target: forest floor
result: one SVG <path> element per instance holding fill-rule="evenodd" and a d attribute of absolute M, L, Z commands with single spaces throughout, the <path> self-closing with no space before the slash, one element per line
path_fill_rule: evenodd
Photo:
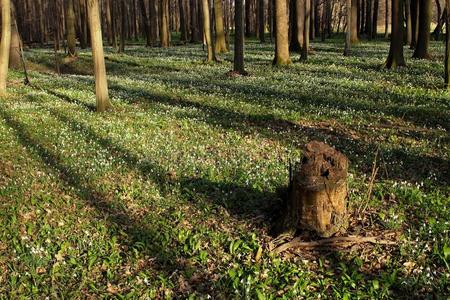
<path fill-rule="evenodd" d="M 433 61 L 411 60 L 412 51 L 405 49 L 408 67 L 393 72 L 382 68 L 389 46 L 386 41 L 363 42 L 353 48 L 351 57 L 342 57 L 342 41 L 313 42 L 314 53 L 307 62 L 298 62 L 298 55 L 293 55 L 294 65 L 284 68 L 272 67 L 273 45 L 250 42 L 246 44 L 246 67 L 249 77 L 229 77 L 225 75 L 232 67 L 232 54 L 221 55 L 222 63 L 203 64 L 205 55 L 200 45 L 178 46 L 166 49 L 131 46 L 122 55 L 108 48 L 106 57 L 113 111 L 102 114 L 96 114 L 90 51 L 81 51 L 78 60 L 62 66 L 63 76 L 54 75 L 54 55 L 50 49 L 30 49 L 26 51 L 32 86 L 23 86 L 21 72 L 10 72 L 9 95 L 0 100 L 0 298 L 104 298 L 224 298 L 248 299 L 299 298 L 365 299 L 384 298 L 445 297 L 450 294 L 450 137 L 450 96 L 443 88 L 443 44 L 432 43 Z M 275 237 L 271 231 L 281 206 L 281 190 L 287 186 L 289 164 L 299 160 L 302 145 L 314 139 L 333 145 L 350 158 L 349 201 L 351 216 L 349 235 L 374 236 L 395 244 L 358 244 L 316 249 L 292 249 L 277 255 L 269 250 Z"/>

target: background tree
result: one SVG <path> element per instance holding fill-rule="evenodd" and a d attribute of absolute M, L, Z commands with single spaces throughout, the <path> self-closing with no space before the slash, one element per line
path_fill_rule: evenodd
<path fill-rule="evenodd" d="M 11 2 L 11 39 L 10 43 L 9 62 L 9 68 L 16 69 L 16 70 L 21 69 L 22 65 L 21 54 L 21 40 L 17 25 L 16 16 L 16 12 L 14 2 Z"/>
<path fill-rule="evenodd" d="M 6 93 L 6 87 L 8 71 L 9 61 L 9 57 L 11 38 L 11 5 L 10 0 L 1 0 L 2 24 L 2 32 L 0 46 L 0 94 Z"/>
<path fill-rule="evenodd" d="M 352 0 L 346 0 L 346 6 L 347 14 L 346 12 L 347 22 L 347 28 L 346 32 L 345 41 L 344 56 L 348 56 L 350 55 L 351 43 L 352 29 L 351 25 L 352 13 Z"/>
<path fill-rule="evenodd" d="M 450 90 L 450 28 L 449 30 L 450 21 L 449 14 L 447 13 L 445 16 L 445 27 L 446 31 L 445 36 L 445 50 L 444 71 L 444 77 L 445 87 Z M 449 0 L 445 0 L 445 8 L 447 12 L 449 12 L 450 7 L 449 2 Z"/>
<path fill-rule="evenodd" d="M 288 21 L 286 0 L 275 0 L 275 12 L 276 16 L 275 18 L 276 22 L 275 29 L 276 27 L 275 44 L 275 55 L 273 63 L 275 65 L 286 65 L 291 63 L 289 52 L 288 35 Z"/>
<path fill-rule="evenodd" d="M 404 5 L 403 0 L 392 0 L 392 21 L 391 23 L 392 29 L 390 45 L 389 54 L 386 62 L 386 66 L 388 69 L 400 67 L 406 65 L 404 58 L 403 51 L 403 37 L 404 39 L 403 21 Z"/>
<path fill-rule="evenodd" d="M 169 21 L 169 0 L 159 0 L 160 6 L 159 5 L 159 10 L 160 20 L 159 18 L 160 26 L 160 37 L 161 47 L 165 48 L 169 47 L 170 42 Z"/>
<path fill-rule="evenodd" d="M 303 43 L 301 53 L 301 60 L 307 60 L 309 49 L 310 26 L 311 6 L 311 1 L 309 0 L 305 0 L 304 3 L 304 16 L 305 16 L 304 20 L 303 39 Z"/>
<path fill-rule="evenodd" d="M 353 43 L 358 42 L 358 14 L 359 16 L 358 9 L 358 0 L 352 0 L 352 4 L 351 7 L 352 11 L 351 24 L 350 22 L 351 30 L 351 42 Z"/>
<path fill-rule="evenodd" d="M 88 4 L 89 26 L 90 30 L 92 51 L 94 66 L 95 83 L 96 89 L 97 111 L 100 112 L 104 112 L 112 107 L 111 103 L 109 99 L 107 78 L 106 75 L 106 68 L 105 64 L 100 17 L 99 5 L 98 0 L 88 0 Z"/>

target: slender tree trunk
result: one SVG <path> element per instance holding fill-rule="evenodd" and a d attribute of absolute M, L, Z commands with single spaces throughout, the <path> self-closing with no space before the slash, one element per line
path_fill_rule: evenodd
<path fill-rule="evenodd" d="M 385 7 L 385 31 L 384 35 L 387 40 L 389 36 L 389 22 L 388 24 L 389 16 L 389 0 L 386 0 Z"/>
<path fill-rule="evenodd" d="M 352 0 L 351 7 L 352 11 L 352 15 L 350 19 L 351 21 L 350 26 L 351 24 L 351 42 L 354 43 L 358 42 L 358 25 L 357 21 L 358 17 L 358 0 Z"/>
<path fill-rule="evenodd" d="M 403 0 L 392 0 L 392 24 L 391 22 L 392 29 L 389 54 L 386 62 L 386 66 L 388 69 L 400 67 L 406 65 L 403 54 L 403 35 L 404 37 L 403 28 L 403 12 L 404 6 Z"/>
<path fill-rule="evenodd" d="M 11 2 L 11 39 L 10 43 L 9 62 L 9 67 L 13 69 L 17 70 L 21 69 L 22 65 L 21 54 L 21 41 L 17 26 L 16 15 L 16 11 L 15 7 L 14 2 Z"/>
<path fill-rule="evenodd" d="M 273 63 L 275 65 L 286 65 L 291 63 L 289 52 L 288 33 L 288 22 L 287 7 L 286 0 L 275 0 L 276 26 L 275 56 Z"/>
<path fill-rule="evenodd" d="M 11 5 L 10 0 L 1 0 L 2 32 L 0 46 L 0 95 L 5 94 L 6 92 L 6 87 L 8 71 L 10 50 L 11 36 Z"/>
<path fill-rule="evenodd" d="M 308 56 L 309 49 L 310 27 L 311 6 L 311 1 L 309 0 L 304 0 L 304 18 L 303 39 L 303 43 L 302 48 L 301 55 L 300 59 L 304 61 L 305 60 L 307 60 Z"/>
<path fill-rule="evenodd" d="M 411 25 L 411 40 L 410 49 L 414 49 L 416 47 L 418 34 L 418 18 L 419 0 L 410 0 L 410 5 Z"/>
<path fill-rule="evenodd" d="M 406 28 L 406 44 L 411 45 L 412 41 L 412 30 L 411 11 L 411 5 L 410 0 L 405 0 L 405 10 Z"/>
<path fill-rule="evenodd" d="M 65 3 L 65 12 L 66 28 L 66 32 L 68 51 L 68 55 L 74 57 L 72 56 L 76 56 L 76 39 L 75 20 L 75 16 L 74 9 L 73 0 L 66 0 Z"/>
<path fill-rule="evenodd" d="M 261 43 L 264 43 L 265 41 L 265 1 L 263 0 L 257 0 L 258 2 L 258 25 L 259 39 Z"/>
<path fill-rule="evenodd" d="M 315 10 L 315 4 L 316 0 L 310 0 L 310 40 L 314 40 L 315 36 L 315 17 L 316 19 Z"/>
<path fill-rule="evenodd" d="M 428 48 L 430 36 L 430 28 L 432 13 L 432 0 L 421 0 L 419 8 L 419 22 L 418 37 L 416 47 L 413 56 L 414 58 L 425 59 L 431 58 L 428 52 Z"/>
<path fill-rule="evenodd" d="M 434 38 L 437 42 L 439 39 L 440 35 L 442 28 L 442 27 L 444 20 L 444 15 L 443 15 L 441 6 L 439 0 L 436 0 L 437 14 L 437 24 L 434 31 L 433 32 Z"/>
<path fill-rule="evenodd" d="M 215 60 L 215 56 L 214 49 L 212 43 L 211 31 L 210 22 L 209 5 L 208 0 L 202 0 L 203 9 L 203 21 L 204 35 L 206 43 L 207 49 L 207 63 L 212 62 Z"/>
<path fill-rule="evenodd" d="M 372 38 L 376 38 L 377 36 L 378 19 L 379 1 L 380 0 L 374 0 L 373 16 L 372 23 L 372 33 L 371 31 Z"/>
<path fill-rule="evenodd" d="M 352 29 L 351 24 L 353 12 L 352 14 L 352 0 L 346 0 L 346 9 L 347 11 L 346 16 L 347 18 L 346 23 L 347 21 L 345 44 L 344 52 L 344 56 L 348 56 L 350 55 L 351 43 Z"/>
<path fill-rule="evenodd" d="M 180 31 L 181 31 L 180 40 L 185 43 L 188 41 L 187 22 L 187 17 L 186 19 L 187 12 L 185 2 L 185 0 L 179 0 L 178 3 L 179 3 Z"/>
<path fill-rule="evenodd" d="M 169 27 L 169 0 L 159 0 L 160 6 L 159 8 L 160 12 L 160 35 L 161 47 L 165 48 L 169 47 L 170 42 L 169 39 L 170 39 L 169 34 L 170 36 Z"/>
<path fill-rule="evenodd" d="M 214 0 L 214 7 L 215 25 L 216 31 L 215 52 L 218 53 L 224 53 L 228 52 L 226 41 L 225 33 L 224 29 L 223 14 L 222 0 Z"/>
<path fill-rule="evenodd" d="M 289 21 L 290 37 L 289 50 L 301 53 L 301 47 L 303 43 L 304 16 L 304 0 L 290 0 L 289 3 L 290 7 L 289 14 Z"/>
<path fill-rule="evenodd" d="M 449 26 L 450 22 L 449 17 L 450 14 L 448 13 L 450 10 L 449 0 L 445 0 L 445 9 L 447 13 L 445 15 L 445 25 L 446 29 L 445 38 L 445 54 L 444 69 L 445 75 L 444 79 L 445 87 L 450 90 L 450 30 Z"/>
<path fill-rule="evenodd" d="M 91 40 L 92 52 L 94 64 L 94 70 L 96 91 L 97 107 L 97 112 L 103 112 L 111 108 L 112 106 L 109 99 L 107 78 L 106 75 L 106 69 L 104 57 L 103 42 L 102 37 L 100 17 L 99 4 L 98 0 L 88 0 L 88 7 L 89 23 Z"/>
<path fill-rule="evenodd" d="M 372 26 L 372 3 L 373 5 L 372 0 L 367 0 L 366 3 L 366 10 L 365 29 L 365 33 L 370 41 L 371 38 Z"/>
<path fill-rule="evenodd" d="M 156 10 L 156 1 L 154 0 L 150 0 L 149 3 L 149 12 L 150 30 L 151 46 L 155 46 L 158 36 L 158 16 Z"/>
<path fill-rule="evenodd" d="M 121 22 L 120 31 L 120 38 L 119 53 L 124 53 L 125 49 L 126 38 L 127 20 L 127 12 L 126 1 L 128 0 L 120 0 L 120 5 L 121 5 L 120 9 L 120 13 L 121 19 L 120 17 Z"/>
<path fill-rule="evenodd" d="M 234 57 L 234 71 L 242 75 L 246 74 L 244 67 L 244 13 L 243 0 L 235 0 L 235 34 Z"/>

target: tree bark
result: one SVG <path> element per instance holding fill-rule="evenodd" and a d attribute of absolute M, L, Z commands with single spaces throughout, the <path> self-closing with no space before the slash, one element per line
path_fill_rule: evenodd
<path fill-rule="evenodd" d="M 207 49 L 207 58 L 206 62 L 211 62 L 215 61 L 215 54 L 214 49 L 212 43 L 211 29 L 210 22 L 209 5 L 209 1 L 207 0 L 202 0 L 203 12 L 203 21 L 204 35 L 206 43 Z"/>
<path fill-rule="evenodd" d="M 228 52 L 224 28 L 222 0 L 214 0 L 214 5 L 215 27 L 216 31 L 215 52 L 218 53 L 224 53 Z"/>
<path fill-rule="evenodd" d="M 65 9 L 66 31 L 67 39 L 68 55 L 72 57 L 73 57 L 77 55 L 76 50 L 76 39 L 75 20 L 75 16 L 74 9 L 73 0 L 66 0 L 65 5 Z"/>
<path fill-rule="evenodd" d="M 355 43 L 358 42 L 358 21 L 357 23 L 358 15 L 358 0 L 352 0 L 352 4 L 351 7 L 352 11 L 351 24 L 350 22 L 351 28 L 351 43 Z"/>
<path fill-rule="evenodd" d="M 288 35 L 288 21 L 286 0 L 275 0 L 276 26 L 275 56 L 273 63 L 275 65 L 287 65 L 291 63 L 289 52 Z"/>
<path fill-rule="evenodd" d="M 2 22 L 2 32 L 0 46 L 0 95 L 5 94 L 6 92 L 6 87 L 8 72 L 11 37 L 11 5 L 10 0 L 1 0 Z"/>
<path fill-rule="evenodd" d="M 432 13 L 432 0 L 420 0 L 419 3 L 419 20 L 418 37 L 417 42 L 413 56 L 414 58 L 425 59 L 429 59 L 430 57 L 428 50 L 430 35 L 430 28 Z"/>
<path fill-rule="evenodd" d="M 347 22 L 346 34 L 344 52 L 344 56 L 348 56 L 350 55 L 351 43 L 352 29 L 351 24 L 352 14 L 353 16 L 352 9 L 352 0 L 346 0 L 346 6 L 347 14 L 346 12 Z"/>
<path fill-rule="evenodd" d="M 378 19 L 379 1 L 380 0 L 374 0 L 373 16 L 372 23 L 372 30 L 371 34 L 372 38 L 376 38 L 377 36 Z"/>
<path fill-rule="evenodd" d="M 21 52 L 21 41 L 19 33 L 17 26 L 16 15 L 16 11 L 15 7 L 14 2 L 11 2 L 11 39 L 10 43 L 9 62 L 9 68 L 11 68 L 17 70 L 18 70 L 22 68 Z"/>
<path fill-rule="evenodd" d="M 170 41 L 170 39 L 169 34 L 170 36 L 169 27 L 169 0 L 159 0 L 160 5 L 159 9 L 160 19 L 160 37 L 161 47 L 165 48 L 169 47 Z"/>
<path fill-rule="evenodd" d="M 106 69 L 104 57 L 103 43 L 102 36 L 100 18 L 99 4 L 98 0 L 88 0 L 88 7 L 89 23 L 91 40 L 92 52 L 94 64 L 94 70 L 96 91 L 97 109 L 98 112 L 103 112 L 113 107 L 112 106 L 109 99 L 107 78 L 106 75 Z"/>
<path fill-rule="evenodd" d="M 261 43 L 264 43 L 265 41 L 265 1 L 263 0 L 257 0 L 258 2 L 258 25 L 259 39 Z"/>
<path fill-rule="evenodd" d="M 392 24 L 391 22 L 392 30 L 391 37 L 389 54 L 386 63 L 386 68 L 390 69 L 400 67 L 406 65 L 403 54 L 403 39 L 404 35 L 403 28 L 403 12 L 404 6 L 403 0 L 392 0 Z"/>
<path fill-rule="evenodd" d="M 303 38 L 304 24 L 305 23 L 304 16 L 304 0 L 290 0 L 289 21 L 290 27 L 289 27 L 291 31 L 290 36 L 289 50 L 292 51 L 299 52 L 300 54 L 303 42 Z"/>
<path fill-rule="evenodd" d="M 311 6 L 311 1 L 309 0 L 304 0 L 304 15 L 305 17 L 304 21 L 303 38 L 303 42 L 300 59 L 303 61 L 307 60 L 308 56 L 310 41 L 309 43 L 310 35 L 310 26 Z"/>
<path fill-rule="evenodd" d="M 409 0 L 405 0 L 405 10 L 406 28 L 406 44 L 411 45 L 412 41 L 412 29 L 411 10 L 411 1 Z"/>
<path fill-rule="evenodd" d="M 243 0 L 235 0 L 235 35 L 234 39 L 235 43 L 234 48 L 234 71 L 242 75 L 246 74 L 244 67 L 244 17 Z"/>
<path fill-rule="evenodd" d="M 388 24 L 389 16 L 389 0 L 386 0 L 385 7 L 385 35 L 384 33 L 386 40 L 389 36 L 389 22 Z"/>

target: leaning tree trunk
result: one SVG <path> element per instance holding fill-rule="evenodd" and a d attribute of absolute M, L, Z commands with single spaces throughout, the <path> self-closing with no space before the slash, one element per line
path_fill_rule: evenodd
<path fill-rule="evenodd" d="M 283 229 L 291 232 L 298 229 L 307 230 L 314 232 L 321 237 L 329 237 L 340 233 L 344 233 L 348 226 L 347 201 L 347 180 L 348 160 L 344 155 L 333 148 L 321 142 L 314 141 L 307 144 L 301 163 L 295 166 L 291 178 L 285 209 Z"/>
<path fill-rule="evenodd" d="M 214 5 L 215 27 L 216 31 L 215 52 L 218 53 L 224 53 L 228 52 L 226 41 L 224 28 L 222 0 L 214 0 Z"/>
<path fill-rule="evenodd" d="M 430 57 L 428 50 L 430 35 L 430 28 L 432 13 L 432 0 L 423 0 L 419 2 L 419 20 L 418 37 L 417 42 L 413 56 L 414 58 L 425 59 L 429 59 Z"/>
<path fill-rule="evenodd" d="M 386 68 L 390 69 L 400 67 L 406 65 L 403 54 L 403 39 L 404 35 L 403 28 L 403 0 L 392 0 L 392 30 L 391 37 L 389 54 L 386 63 Z"/>
<path fill-rule="evenodd" d="M 106 73 L 106 68 L 105 63 L 102 36 L 100 17 L 99 5 L 98 0 L 88 0 L 88 9 L 89 21 L 91 40 L 92 52 L 94 64 L 94 70 L 96 91 L 97 109 L 98 112 L 103 112 L 111 108 L 112 106 L 109 99 L 108 88 Z"/>
<path fill-rule="evenodd" d="M 287 65 L 291 63 L 289 54 L 288 33 L 288 22 L 287 7 L 286 0 L 275 0 L 275 12 L 276 16 L 275 18 L 276 24 L 275 51 L 275 55 L 273 63 L 275 65 Z"/>
<path fill-rule="evenodd" d="M 235 40 L 234 53 L 234 67 L 233 71 L 238 73 L 242 75 L 246 74 L 244 67 L 244 17 L 243 0 L 235 0 L 235 37 L 234 42 Z"/>
<path fill-rule="evenodd" d="M 21 54 L 21 41 L 19 33 L 17 26 L 16 16 L 16 12 L 14 2 L 12 2 L 11 5 L 11 39 L 10 43 L 9 62 L 9 67 L 13 69 L 17 70 L 21 69 L 22 65 Z"/>
<path fill-rule="evenodd" d="M 76 39 L 75 20 L 75 16 L 74 9 L 73 0 L 66 0 L 65 7 L 66 32 L 68 52 L 68 55 L 73 57 L 76 56 Z"/>
<path fill-rule="evenodd" d="M 10 0 L 1 0 L 2 32 L 0 46 L 0 95 L 6 93 L 6 87 L 8 71 L 9 59 L 10 46 L 11 40 L 11 5 Z"/>

